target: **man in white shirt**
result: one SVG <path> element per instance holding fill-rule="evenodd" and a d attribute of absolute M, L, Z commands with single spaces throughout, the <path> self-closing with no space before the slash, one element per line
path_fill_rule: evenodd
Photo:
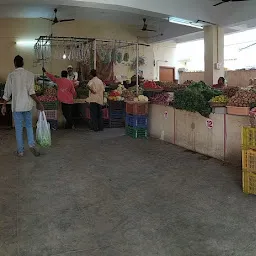
<path fill-rule="evenodd" d="M 43 106 L 37 98 L 34 89 L 34 75 L 28 71 L 23 68 L 24 64 L 23 58 L 19 55 L 14 58 L 14 64 L 16 69 L 11 73 L 8 76 L 5 87 L 3 99 L 5 99 L 1 111 L 4 116 L 6 113 L 6 106 L 7 102 L 11 99 L 12 103 L 12 109 L 15 126 L 16 133 L 17 149 L 17 155 L 21 157 L 24 155 L 23 127 L 23 123 L 25 122 L 26 129 L 27 133 L 28 143 L 31 151 L 35 156 L 39 156 L 40 154 L 35 146 L 34 136 L 32 122 L 32 115 L 33 101 L 35 101 L 37 105 L 37 109 L 41 111 L 44 110 Z"/>
<path fill-rule="evenodd" d="M 103 131 L 104 127 L 102 109 L 102 107 L 104 99 L 104 94 L 105 88 L 103 83 L 97 76 L 96 70 L 92 69 L 89 75 L 93 78 L 89 81 L 88 85 L 90 92 L 90 94 L 86 101 L 90 103 L 90 105 L 91 127 L 93 131 Z"/>
<path fill-rule="evenodd" d="M 73 69 L 72 65 L 69 65 L 67 69 L 68 75 L 68 77 L 67 78 L 72 81 L 77 81 L 78 79 L 78 73 L 73 71 Z"/>

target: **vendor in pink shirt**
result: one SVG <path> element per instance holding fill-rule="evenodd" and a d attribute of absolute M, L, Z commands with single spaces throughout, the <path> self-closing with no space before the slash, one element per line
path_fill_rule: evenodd
<path fill-rule="evenodd" d="M 76 92 L 74 86 L 74 82 L 69 80 L 67 77 L 69 73 L 65 70 L 61 72 L 61 78 L 57 78 L 53 75 L 47 72 L 46 72 L 45 68 L 42 68 L 43 72 L 46 73 L 46 76 L 51 79 L 54 83 L 56 83 L 58 88 L 57 95 L 58 100 L 61 102 L 62 106 L 62 111 L 64 116 L 66 120 L 66 124 L 65 128 L 68 129 L 72 129 L 74 125 L 72 114 L 72 109 L 74 101 L 74 97 L 76 97 Z"/>

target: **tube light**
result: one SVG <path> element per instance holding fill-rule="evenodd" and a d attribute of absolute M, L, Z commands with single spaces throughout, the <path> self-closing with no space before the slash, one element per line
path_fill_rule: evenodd
<path fill-rule="evenodd" d="M 21 41 L 17 41 L 16 44 L 19 46 L 34 46 L 36 42 L 36 40 L 25 40 L 23 41 L 22 39 Z"/>
<path fill-rule="evenodd" d="M 202 24 L 193 22 L 188 20 L 180 19 L 182 18 L 173 17 L 169 17 L 168 20 L 171 23 L 173 23 L 186 26 L 194 27 L 199 29 L 203 29 L 203 28 Z"/>

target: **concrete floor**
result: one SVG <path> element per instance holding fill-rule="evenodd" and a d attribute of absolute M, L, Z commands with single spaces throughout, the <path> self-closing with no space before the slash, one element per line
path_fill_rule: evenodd
<path fill-rule="evenodd" d="M 17 159 L 12 154 L 15 144 L 12 131 L 0 131 L 0 256 L 169 256 L 232 256 L 256 256 L 256 197 L 244 195 L 241 189 L 241 171 L 219 162 L 157 140 L 136 140 L 123 136 L 123 130 L 108 130 L 97 134 L 83 130 L 78 131 L 58 131 L 53 133 L 53 147 L 37 159 L 28 154 L 24 159 Z"/>

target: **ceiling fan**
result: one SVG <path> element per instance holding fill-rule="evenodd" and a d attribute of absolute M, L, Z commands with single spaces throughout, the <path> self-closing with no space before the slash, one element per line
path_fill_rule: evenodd
<path fill-rule="evenodd" d="M 55 16 L 54 19 L 41 18 L 52 22 L 52 25 L 54 25 L 61 22 L 68 22 L 76 20 L 74 19 L 65 19 L 59 20 L 57 17 L 57 10 L 55 7 L 54 12 Z"/>
<path fill-rule="evenodd" d="M 250 1 L 248 0 L 222 0 L 222 1 L 212 6 L 217 6 L 225 3 L 232 2 L 241 2 Z"/>
<path fill-rule="evenodd" d="M 146 18 L 143 18 L 143 22 L 144 22 L 143 26 L 141 30 L 143 31 L 154 32 L 158 32 L 156 30 L 148 29 L 148 25 L 146 21 L 147 21 Z"/>

